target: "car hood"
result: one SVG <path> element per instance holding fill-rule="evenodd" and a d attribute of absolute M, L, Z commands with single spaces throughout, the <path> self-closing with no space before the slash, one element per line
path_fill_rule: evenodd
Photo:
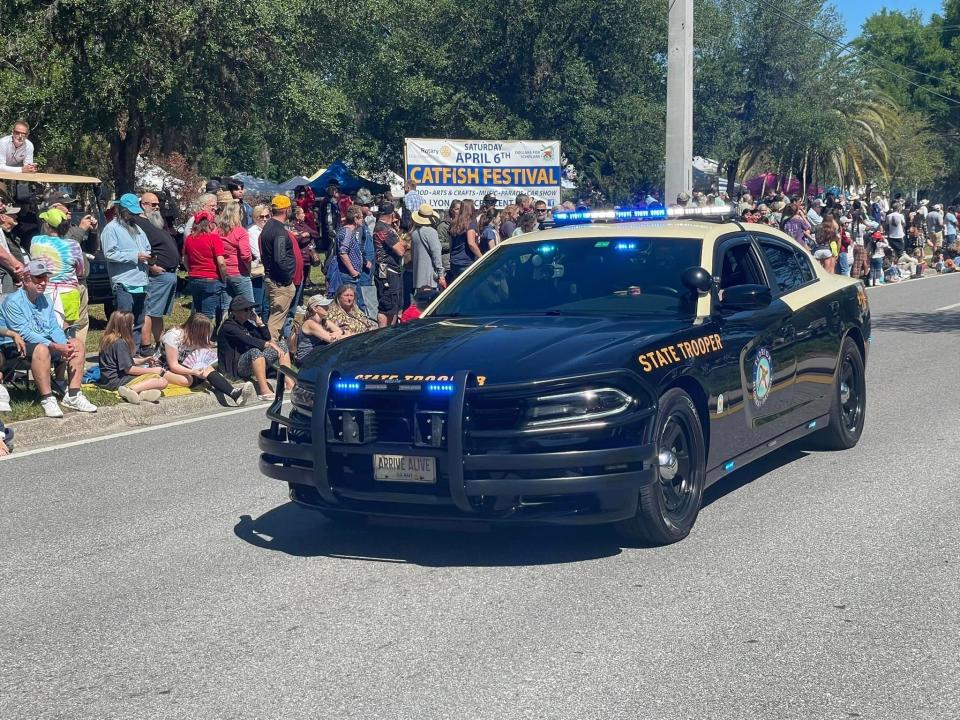
<path fill-rule="evenodd" d="M 531 316 L 456 318 L 429 318 L 348 338 L 311 355 L 303 365 L 303 376 L 314 381 L 321 371 L 336 370 L 347 378 L 359 375 L 397 375 L 400 380 L 408 376 L 450 376 L 463 369 L 486 377 L 486 384 L 530 381 L 635 367 L 638 350 L 649 345 L 657 345 L 664 337 L 691 327 L 690 322 L 645 319 L 539 315 Z"/>

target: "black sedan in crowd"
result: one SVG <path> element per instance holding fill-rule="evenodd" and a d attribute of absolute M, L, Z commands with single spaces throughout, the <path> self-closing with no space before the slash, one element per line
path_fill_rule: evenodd
<path fill-rule="evenodd" d="M 861 282 L 826 273 L 793 239 L 771 228 L 666 211 L 558 212 L 556 228 L 507 240 L 477 262 L 412 323 L 355 336 L 315 351 L 302 366 L 286 406 L 280 393 L 267 413 L 272 425 L 259 436 L 261 472 L 288 484 L 292 500 L 343 521 L 383 516 L 509 523 L 614 524 L 629 541 L 663 544 L 683 539 L 693 528 L 706 486 L 787 443 L 812 433 L 826 448 L 845 449 L 857 444 L 865 423 L 865 366 L 870 340 L 870 312 Z"/>

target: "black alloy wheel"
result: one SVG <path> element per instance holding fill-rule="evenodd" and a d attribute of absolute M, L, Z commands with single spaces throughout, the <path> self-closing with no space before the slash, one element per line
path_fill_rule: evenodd
<path fill-rule="evenodd" d="M 700 418 L 689 395 L 681 389 L 673 388 L 664 393 L 660 400 L 654 437 L 657 451 L 655 480 L 641 488 L 636 516 L 618 524 L 618 531 L 628 540 L 659 545 L 673 543 L 689 535 L 700 510 L 705 483 L 705 446 Z"/>
<path fill-rule="evenodd" d="M 866 412 L 866 393 L 864 364 L 858 345 L 848 336 L 844 340 L 841 350 L 836 378 L 832 392 L 829 426 L 815 436 L 821 448 L 833 450 L 842 450 L 854 447 L 862 435 Z"/>

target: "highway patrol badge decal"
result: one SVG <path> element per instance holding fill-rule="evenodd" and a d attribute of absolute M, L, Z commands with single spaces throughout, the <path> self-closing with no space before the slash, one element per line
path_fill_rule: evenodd
<path fill-rule="evenodd" d="M 754 403 L 758 408 L 763 406 L 767 399 L 771 391 L 773 382 L 773 364 L 771 355 L 768 349 L 761 347 L 757 352 L 753 368 L 753 397 Z"/>

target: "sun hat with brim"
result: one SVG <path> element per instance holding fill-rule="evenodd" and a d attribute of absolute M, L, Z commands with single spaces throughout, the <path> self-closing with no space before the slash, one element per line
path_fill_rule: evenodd
<path fill-rule="evenodd" d="M 217 202 L 220 205 L 226 205 L 240 202 L 235 198 L 233 196 L 229 190 L 220 190 L 216 192 Z"/>
<path fill-rule="evenodd" d="M 137 196 L 131 193 L 125 193 L 117 200 L 113 201 L 112 205 L 118 205 L 122 208 L 136 215 L 142 214 L 143 211 Z"/>
<path fill-rule="evenodd" d="M 420 205 L 420 206 L 416 212 L 412 213 L 411 218 L 412 222 L 418 225 L 429 225 L 432 219 L 439 220 L 439 216 L 436 210 L 430 205 L 425 203 Z"/>
<path fill-rule="evenodd" d="M 196 213 L 193 218 L 194 222 L 194 225 L 198 225 L 201 221 L 205 220 L 209 223 L 215 223 L 216 219 L 215 215 L 209 211 L 203 210 Z"/>
<path fill-rule="evenodd" d="M 323 307 L 329 306 L 333 302 L 333 298 L 329 298 L 322 294 L 318 294 L 311 297 L 308 301 L 307 306 L 312 307 L 318 306 Z"/>
<path fill-rule="evenodd" d="M 275 195 L 271 201 L 271 207 L 276 210 L 289 209 L 292 204 L 290 198 L 285 195 Z"/>

